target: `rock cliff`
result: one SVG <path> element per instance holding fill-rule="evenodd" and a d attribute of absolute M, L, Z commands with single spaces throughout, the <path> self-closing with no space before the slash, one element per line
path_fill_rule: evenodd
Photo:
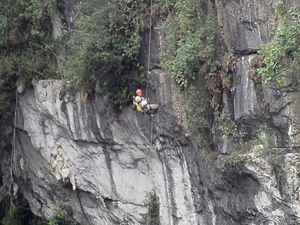
<path fill-rule="evenodd" d="M 123 108 L 122 112 L 117 118 L 112 114 L 106 99 L 100 95 L 89 96 L 84 102 L 74 84 L 56 80 L 42 80 L 35 83 L 34 88 L 18 95 L 16 105 L 16 126 L 13 152 L 4 154 L 1 166 L 4 183 L 10 182 L 9 170 L 13 171 L 14 194 L 21 192 L 28 201 L 34 214 L 50 218 L 59 203 L 70 206 L 74 214 L 74 218 L 83 225 L 94 224 L 147 224 L 148 194 L 154 191 L 159 198 L 160 224 L 165 225 L 197 225 L 280 224 L 285 225 L 300 224 L 300 202 L 299 197 L 300 185 L 299 120 L 299 97 L 298 85 L 292 82 L 282 89 L 276 84 L 255 84 L 247 75 L 251 68 L 251 60 L 256 52 L 274 39 L 272 32 L 280 26 L 280 21 L 277 17 L 276 6 L 280 3 L 297 6 L 297 1 L 285 1 L 275 0 L 264 2 L 257 0 L 230 1 L 219 0 L 211 3 L 217 15 L 221 38 L 223 43 L 221 51 L 230 52 L 237 56 L 235 68 L 230 75 L 233 83 L 231 89 L 222 92 L 221 101 L 224 108 L 232 115 L 239 129 L 244 132 L 246 140 L 252 140 L 257 136 L 268 136 L 273 145 L 266 150 L 262 145 L 252 145 L 250 150 L 238 155 L 233 154 L 235 142 L 234 138 L 212 132 L 216 151 L 214 156 L 198 146 L 194 134 L 188 131 L 183 123 L 184 109 L 180 88 L 157 66 L 161 34 L 153 29 L 153 53 L 157 53 L 152 57 L 151 81 L 156 88 L 149 93 L 150 101 L 161 104 L 152 126 L 147 115 L 132 111 L 130 107 Z M 268 123 L 269 131 L 265 132 L 262 127 L 264 123 Z M 217 127 L 218 123 L 214 120 L 212 131 Z"/>

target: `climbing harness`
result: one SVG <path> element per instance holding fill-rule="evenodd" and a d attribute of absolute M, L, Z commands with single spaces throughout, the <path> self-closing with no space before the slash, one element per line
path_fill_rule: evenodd
<path fill-rule="evenodd" d="M 148 102 L 147 103 L 149 106 L 149 110 L 151 110 L 150 105 L 148 98 L 148 94 L 149 78 L 150 74 L 151 76 L 150 69 L 150 62 L 151 52 L 151 48 L 152 24 L 153 5 L 153 0 L 151 0 L 150 14 L 149 25 L 150 23 L 149 30 L 149 35 L 148 54 L 148 61 L 147 74 L 146 93 L 145 98 Z M 133 104 L 132 106 L 133 110 L 136 110 L 143 113 L 143 115 L 145 111 L 143 109 L 136 100 L 136 98 L 137 97 L 133 96 Z M 152 114 L 150 114 L 151 126 L 151 143 L 152 145 L 153 129 L 154 115 Z M 141 90 L 139 89 L 137 89 L 136 93 L 138 96 L 141 92 Z"/>
<path fill-rule="evenodd" d="M 151 73 L 150 72 L 150 65 L 151 49 L 151 44 L 152 30 L 151 32 L 152 24 L 152 16 L 153 12 L 152 7 L 153 9 L 153 4 L 152 0 L 151 0 L 150 15 L 149 24 L 150 22 L 149 31 L 149 36 L 148 53 L 148 58 L 147 75 L 146 92 L 145 98 L 148 100 L 148 91 L 149 81 L 149 77 Z M 133 104 L 137 106 L 136 107 L 138 111 L 142 111 L 141 107 L 138 107 L 138 103 L 134 100 L 133 99 Z M 135 96 L 132 97 L 135 98 Z M 140 90 L 139 88 L 138 90 Z"/>
<path fill-rule="evenodd" d="M 137 111 L 141 112 L 142 110 L 142 108 L 141 107 L 135 99 L 135 96 L 133 96 L 133 103 L 135 107 L 136 110 L 137 108 Z"/>

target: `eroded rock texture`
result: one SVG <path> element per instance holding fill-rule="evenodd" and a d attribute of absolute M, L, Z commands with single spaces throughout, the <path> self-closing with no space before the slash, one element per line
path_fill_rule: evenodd
<path fill-rule="evenodd" d="M 192 144 L 178 124 L 172 108 L 172 100 L 171 95 L 167 95 L 162 99 L 160 111 L 153 126 L 153 140 L 151 145 L 151 124 L 147 115 L 144 116 L 140 113 L 134 113 L 127 107 L 118 119 L 109 118 L 108 109 L 104 99 L 98 96 L 84 102 L 80 101 L 80 92 L 76 92 L 73 101 L 65 98 L 58 100 L 63 88 L 68 96 L 68 89 L 72 89 L 72 84 L 63 86 L 61 81 L 52 80 L 38 82 L 34 90 L 19 98 L 18 121 L 18 137 L 15 155 L 15 163 L 19 166 L 19 160 L 23 162 L 16 174 L 19 184 L 27 199 L 30 199 L 35 213 L 50 216 L 58 202 L 68 203 L 74 208 L 76 217 L 84 224 L 107 224 L 134 223 L 143 224 L 146 218 L 147 208 L 144 204 L 147 200 L 146 194 L 155 190 L 160 197 L 162 222 L 172 224 L 176 221 L 185 224 L 193 224 L 197 222 L 194 203 L 191 191 L 193 189 L 187 160 L 185 155 Z M 158 87 L 172 92 L 170 86 L 170 79 L 158 80 Z"/>
<path fill-rule="evenodd" d="M 175 100 L 172 95 L 176 90 L 170 79 L 165 78 L 163 71 L 156 70 L 151 73 L 157 89 L 152 96 L 153 101 L 159 101 L 161 105 L 154 124 L 151 144 L 151 124 L 148 117 L 126 108 L 118 118 L 111 118 L 105 100 L 97 95 L 84 101 L 80 101 L 80 92 L 71 92 L 72 84 L 62 85 L 62 81 L 54 80 L 40 81 L 35 85 L 35 89 L 19 97 L 17 142 L 14 159 L 16 182 L 30 203 L 35 214 L 50 216 L 58 203 L 71 205 L 77 220 L 84 224 L 145 224 L 147 211 L 147 192 L 156 191 L 160 201 L 161 224 L 225 224 L 260 224 L 269 220 L 268 224 L 289 224 L 296 223 L 299 207 L 295 195 L 299 190 L 299 156 L 295 153 L 284 154 L 293 150 L 287 148 L 279 159 L 281 163 L 274 167 L 265 159 L 247 156 L 239 166 L 233 166 L 226 155 L 218 157 L 215 162 L 210 161 L 192 141 L 177 119 L 173 106 Z M 62 89 L 69 98 L 60 98 Z M 75 98 L 70 100 L 73 93 Z"/>

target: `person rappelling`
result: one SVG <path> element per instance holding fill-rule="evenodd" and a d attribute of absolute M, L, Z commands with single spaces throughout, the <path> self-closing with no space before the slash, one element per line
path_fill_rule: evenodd
<path fill-rule="evenodd" d="M 137 89 L 136 92 L 136 96 L 133 96 L 133 110 L 137 110 L 143 113 L 144 114 L 145 113 L 149 115 L 151 120 L 152 120 L 151 127 L 151 144 L 152 142 L 152 131 L 154 118 L 154 114 L 157 112 L 159 104 L 149 104 L 148 93 L 149 77 L 150 73 L 151 75 L 150 70 L 151 42 L 152 19 L 152 14 L 153 16 L 152 10 L 153 6 L 152 0 L 151 1 L 151 6 L 150 19 L 149 38 L 149 42 L 148 61 L 148 69 L 147 80 L 146 91 L 146 95 L 145 99 L 142 95 L 142 91 L 141 89 Z"/>
<path fill-rule="evenodd" d="M 133 96 L 133 107 L 134 111 L 136 109 L 141 112 L 144 113 L 145 113 L 151 117 L 151 120 L 156 112 L 157 112 L 158 108 L 158 104 L 149 104 L 149 99 L 142 97 L 142 91 L 141 89 L 137 89 L 136 92 L 136 96 Z"/>

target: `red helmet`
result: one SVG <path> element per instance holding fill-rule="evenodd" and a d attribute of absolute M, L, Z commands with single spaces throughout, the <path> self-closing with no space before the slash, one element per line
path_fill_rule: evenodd
<path fill-rule="evenodd" d="M 141 89 L 137 89 L 136 92 L 137 96 L 138 95 L 142 93 Z"/>

